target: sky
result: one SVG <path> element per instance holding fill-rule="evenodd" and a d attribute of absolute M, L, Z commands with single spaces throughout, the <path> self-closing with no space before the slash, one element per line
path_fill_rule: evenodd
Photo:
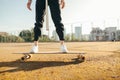
<path fill-rule="evenodd" d="M 102 29 L 106 28 L 107 27 L 112 27 L 117 26 L 119 27 L 120 12 L 119 8 L 120 8 L 119 2 L 120 4 L 120 0 L 65 0 L 66 3 L 65 8 L 61 10 L 62 12 L 62 21 L 64 24 L 67 32 L 69 33 L 71 30 L 71 26 L 75 27 L 76 26 L 82 26 L 82 33 L 85 34 L 89 34 L 91 30 L 92 27 L 99 27 Z M 26 7 L 27 0 L 0 0 L 0 32 L 18 32 L 25 29 L 30 29 L 34 27 L 35 19 L 35 1 L 37 0 L 33 0 L 33 2 L 31 6 L 32 10 L 33 11 L 29 11 Z M 49 23 L 50 29 L 51 31 L 55 29 L 54 26 L 54 25 L 51 19 L 50 14 L 49 15 Z M 44 25 L 43 31 L 45 32 L 45 22 Z"/>

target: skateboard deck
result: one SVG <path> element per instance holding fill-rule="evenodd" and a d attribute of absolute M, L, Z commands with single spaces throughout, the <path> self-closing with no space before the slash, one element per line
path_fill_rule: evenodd
<path fill-rule="evenodd" d="M 60 52 L 54 51 L 56 52 L 44 52 L 32 53 L 27 52 L 15 53 L 13 54 L 87 54 L 83 52 Z"/>
<path fill-rule="evenodd" d="M 13 54 L 23 54 L 25 56 L 21 57 L 21 59 L 19 60 L 24 61 L 25 61 L 31 58 L 32 56 L 32 55 L 36 54 L 34 55 L 41 54 L 48 54 L 46 55 L 55 54 L 61 54 L 59 55 L 64 54 L 77 54 L 77 58 L 74 59 L 78 61 L 79 60 L 83 60 L 84 62 L 85 59 L 84 54 L 87 54 L 83 52 L 79 52 L 73 51 L 74 52 L 69 52 L 65 53 L 67 52 L 63 52 L 53 51 L 55 52 L 51 51 L 53 52 L 45 52 L 31 53 L 27 52 L 15 53 Z"/>

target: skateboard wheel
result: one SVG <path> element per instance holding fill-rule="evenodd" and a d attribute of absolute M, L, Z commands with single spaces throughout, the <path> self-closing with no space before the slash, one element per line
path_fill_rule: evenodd
<path fill-rule="evenodd" d="M 24 57 L 21 57 L 21 60 L 24 60 Z"/>
<path fill-rule="evenodd" d="M 80 60 L 84 61 L 85 59 L 86 58 L 82 55 L 78 55 L 77 57 L 79 61 Z"/>
<path fill-rule="evenodd" d="M 26 59 L 25 55 L 24 57 L 21 57 L 21 61 L 25 61 Z"/>
<path fill-rule="evenodd" d="M 82 56 L 82 60 L 85 60 L 85 58 L 86 57 Z"/>

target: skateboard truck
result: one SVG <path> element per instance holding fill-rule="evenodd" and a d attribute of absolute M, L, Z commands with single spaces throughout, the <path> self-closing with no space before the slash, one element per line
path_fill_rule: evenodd
<path fill-rule="evenodd" d="M 26 61 L 26 60 L 31 58 L 33 56 L 30 54 L 23 54 L 26 56 L 21 57 L 21 61 Z"/>

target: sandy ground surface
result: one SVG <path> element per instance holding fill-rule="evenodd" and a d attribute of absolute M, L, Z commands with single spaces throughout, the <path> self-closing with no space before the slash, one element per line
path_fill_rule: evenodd
<path fill-rule="evenodd" d="M 68 42 L 66 44 L 70 52 L 71 51 L 78 51 L 88 53 L 84 55 L 86 58 L 87 59 L 83 62 L 76 62 L 70 59 L 76 58 L 77 55 L 75 54 L 49 54 L 51 55 L 43 54 L 34 54 L 33 57 L 26 62 L 21 62 L 17 59 L 19 59 L 24 55 L 20 54 L 12 54 L 14 53 L 25 52 L 29 52 L 29 51 L 31 47 L 32 43 L 0 43 L 0 80 L 120 80 L 120 42 Z M 61 45 L 58 43 L 39 43 L 39 52 L 59 51 L 59 46 Z"/>

